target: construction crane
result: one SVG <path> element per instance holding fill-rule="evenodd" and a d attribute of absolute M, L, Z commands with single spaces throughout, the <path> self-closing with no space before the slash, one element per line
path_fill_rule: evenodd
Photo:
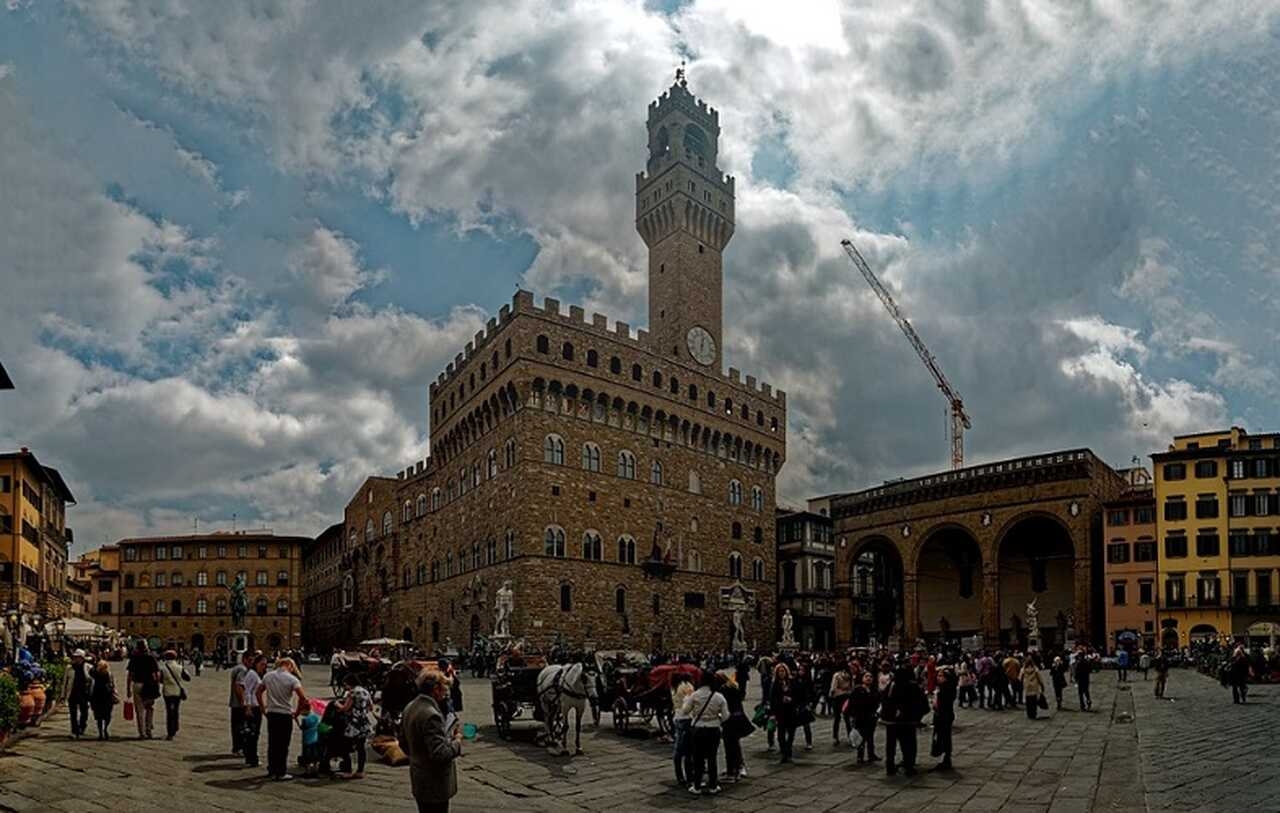
<path fill-rule="evenodd" d="M 843 239 L 841 243 L 847 255 L 871 287 L 909 341 L 933 377 L 936 384 L 948 401 L 950 416 L 951 465 L 953 470 L 962 468 L 964 463 L 963 436 L 964 430 L 971 428 L 971 421 L 964 409 L 961 397 L 950 383 L 937 362 L 902 312 L 887 289 L 876 276 L 850 239 Z"/>

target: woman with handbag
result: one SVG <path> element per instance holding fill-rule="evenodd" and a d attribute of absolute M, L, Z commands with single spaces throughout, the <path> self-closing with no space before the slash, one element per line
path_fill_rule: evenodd
<path fill-rule="evenodd" d="M 933 732 L 931 752 L 932 756 L 941 758 L 935 770 L 952 770 L 952 731 L 955 718 L 955 706 L 958 692 L 957 677 L 953 669 L 947 666 L 937 672 L 937 686 L 934 700 L 933 721 Z"/>
<path fill-rule="evenodd" d="M 179 729 L 181 703 L 186 700 L 187 694 L 180 682 L 190 681 L 190 677 L 178 661 L 176 652 L 170 649 L 163 652 L 163 660 L 160 665 L 162 694 L 165 710 L 166 740 L 173 740 Z"/>
<path fill-rule="evenodd" d="M 93 686 L 91 692 L 90 704 L 98 729 L 98 740 L 109 740 L 109 728 L 112 718 L 114 705 L 118 703 L 119 699 L 110 670 L 110 663 L 104 658 L 97 661 L 93 674 Z"/>
<path fill-rule="evenodd" d="M 741 740 L 752 733 L 755 727 L 745 713 L 743 692 L 739 687 L 733 673 L 727 671 L 721 674 L 722 680 L 720 690 L 725 699 L 728 711 L 728 719 L 723 722 L 722 729 L 726 766 L 721 778 L 732 783 L 741 778 L 745 778 L 747 773 L 741 746 Z"/>
<path fill-rule="evenodd" d="M 796 706 L 795 711 L 797 726 L 803 729 L 806 751 L 813 751 L 813 743 L 812 724 L 815 719 L 814 708 L 816 701 L 815 686 L 809 664 L 799 662 L 793 682 Z"/>
<path fill-rule="evenodd" d="M 694 774 L 688 787 L 690 793 L 696 795 L 703 793 L 714 795 L 720 791 L 717 768 L 717 755 L 719 748 L 722 722 L 729 716 L 725 697 L 715 689 L 716 674 L 707 669 L 702 675 L 698 689 L 685 700 L 684 710 L 691 715 L 691 727 L 693 738 Z M 705 774 L 707 783 L 702 784 L 702 779 Z"/>
<path fill-rule="evenodd" d="M 1048 709 L 1048 704 L 1044 696 L 1044 685 L 1037 666 L 1033 658 L 1029 655 L 1024 661 L 1019 675 L 1028 719 L 1035 720 L 1039 709 Z"/>

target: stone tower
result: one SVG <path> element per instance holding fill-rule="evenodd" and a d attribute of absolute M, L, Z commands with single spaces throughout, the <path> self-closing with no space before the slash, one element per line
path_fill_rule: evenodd
<path fill-rule="evenodd" d="M 665 357 L 720 370 L 722 341 L 722 253 L 734 231 L 734 178 L 722 175 L 717 165 L 718 112 L 689 93 L 682 69 L 672 87 L 648 108 L 647 124 L 649 155 L 646 171 L 637 174 L 636 227 L 649 249 L 649 337 L 655 351 Z"/>

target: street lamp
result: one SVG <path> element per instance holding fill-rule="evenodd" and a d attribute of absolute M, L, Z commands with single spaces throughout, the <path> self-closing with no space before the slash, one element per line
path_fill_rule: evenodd
<path fill-rule="evenodd" d="M 54 628 L 57 638 L 57 651 L 60 657 L 64 652 L 64 636 L 66 625 L 65 619 L 59 618 L 54 623 Z"/>

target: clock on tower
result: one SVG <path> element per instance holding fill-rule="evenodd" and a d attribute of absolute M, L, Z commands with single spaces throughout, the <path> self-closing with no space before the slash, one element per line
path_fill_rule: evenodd
<path fill-rule="evenodd" d="M 636 195 L 637 229 L 649 249 L 649 336 L 655 350 L 663 356 L 703 366 L 719 365 L 722 336 L 722 253 L 734 231 L 734 178 L 722 174 L 717 165 L 719 127 L 718 112 L 689 93 L 682 71 L 668 91 L 649 106 L 647 123 L 649 154 L 646 170 L 638 174 Z"/>

